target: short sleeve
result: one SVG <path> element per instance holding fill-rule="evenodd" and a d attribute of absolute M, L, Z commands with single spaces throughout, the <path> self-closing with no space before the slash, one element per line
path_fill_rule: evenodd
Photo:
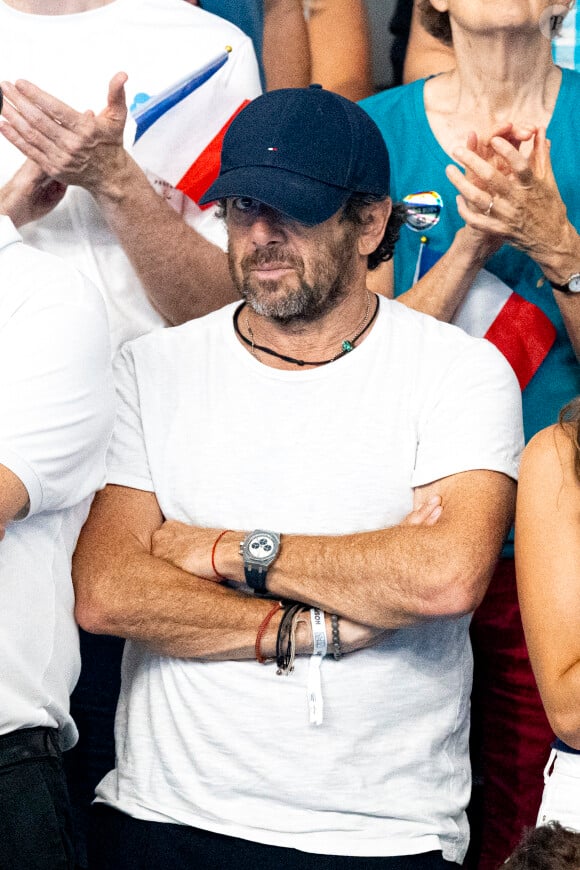
<path fill-rule="evenodd" d="M 114 404 L 108 326 L 104 305 L 98 291 L 88 280 L 48 255 L 28 251 L 22 245 L 23 265 L 39 256 L 38 282 L 33 292 L 23 292 L 10 312 L 5 307 L 0 318 L 0 462 L 18 476 L 28 491 L 31 513 L 61 509 L 75 505 L 105 484 L 105 455 L 113 424 Z"/>
<path fill-rule="evenodd" d="M 125 486 L 146 491 L 154 491 L 148 459 L 141 416 L 141 406 L 132 343 L 127 343 L 118 354 L 113 365 L 114 376 L 117 393 L 117 414 L 115 427 L 107 458 L 107 478 L 109 483 Z"/>
<path fill-rule="evenodd" d="M 499 471 L 517 480 L 519 462 L 524 443 L 520 389 L 512 369 L 499 351 L 490 343 L 483 339 L 469 341 L 444 369 L 437 384 L 432 385 L 419 413 L 419 440 L 412 482 L 413 486 L 420 486 L 454 473 L 479 469 Z"/>

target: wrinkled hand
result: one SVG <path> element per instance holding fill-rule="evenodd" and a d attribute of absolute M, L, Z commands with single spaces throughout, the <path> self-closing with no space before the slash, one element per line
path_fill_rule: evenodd
<path fill-rule="evenodd" d="M 152 535 L 152 555 L 165 560 L 177 567 L 200 578 L 220 582 L 212 568 L 211 559 L 212 548 L 221 530 L 193 526 L 173 520 L 168 520 Z"/>
<path fill-rule="evenodd" d="M 485 159 L 468 147 L 457 149 L 453 156 L 466 168 L 465 176 L 456 166 L 447 167 L 447 176 L 460 193 L 457 199 L 459 213 L 469 227 L 477 231 L 490 234 L 527 253 L 540 264 L 551 254 L 561 238 L 563 228 L 567 223 L 566 210 L 557 187 L 550 161 L 550 147 L 543 128 L 534 133 L 533 148 L 528 158 L 506 138 L 494 135 L 489 143 L 495 158 Z"/>
<path fill-rule="evenodd" d="M 26 156 L 35 162 L 47 176 L 67 185 L 78 185 L 94 193 L 106 187 L 110 174 L 118 165 L 122 165 L 127 155 L 123 146 L 123 133 L 127 114 L 124 87 L 127 77 L 125 73 L 116 73 L 109 85 L 107 105 L 98 116 L 93 111 L 79 112 L 27 81 L 21 80 L 14 83 L 1 82 L 4 99 L 0 132 Z"/>
<path fill-rule="evenodd" d="M 519 151 L 523 142 L 531 141 L 537 129 L 530 126 L 516 127 L 512 124 L 506 124 L 493 131 L 490 137 L 486 139 L 480 137 L 473 131 L 469 133 L 466 144 L 465 149 L 485 161 L 499 173 L 507 177 L 511 173 L 511 168 L 502 155 L 497 153 L 491 144 L 493 139 L 499 138 L 510 144 L 515 150 Z M 472 222 L 466 221 L 465 229 L 466 241 L 469 245 L 480 252 L 480 257 L 485 260 L 497 251 L 506 240 L 503 236 L 494 231 L 488 226 L 475 226 Z M 486 183 L 469 165 L 465 164 L 465 179 L 484 193 L 485 205 L 483 209 L 477 209 L 477 214 L 485 213 L 493 199 L 488 190 Z M 448 167 L 454 171 L 447 173 L 451 181 L 455 184 L 454 177 L 457 171 L 457 167 Z M 461 197 L 457 197 L 458 212 L 465 219 L 462 209 Z"/>
<path fill-rule="evenodd" d="M 50 177 L 32 161 L 27 159 L 13 176 L 0 190 L 0 212 L 9 216 L 17 227 L 38 219 L 49 213 L 62 199 L 66 191 L 66 185 Z"/>
<path fill-rule="evenodd" d="M 523 143 L 532 140 L 537 131 L 536 127 L 522 125 L 518 127 L 509 123 L 495 129 L 488 138 L 479 137 L 474 130 L 468 134 L 466 148 L 488 162 L 503 174 L 508 175 L 511 169 L 502 156 L 496 153 L 493 148 L 491 142 L 495 138 L 501 138 L 513 146 L 519 152 Z M 478 176 L 466 167 L 466 177 L 476 185 L 480 186 Z"/>

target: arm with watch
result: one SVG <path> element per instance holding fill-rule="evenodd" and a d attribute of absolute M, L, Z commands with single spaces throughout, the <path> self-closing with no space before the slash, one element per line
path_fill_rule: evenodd
<path fill-rule="evenodd" d="M 152 552 L 185 571 L 213 583 L 225 579 L 235 587 L 250 584 L 261 598 L 265 589 L 271 597 L 300 601 L 354 622 L 380 629 L 396 629 L 434 618 L 453 618 L 472 611 L 482 599 L 512 519 L 515 491 L 514 480 L 498 472 L 478 470 L 454 474 L 414 489 L 414 506 L 419 515 L 423 510 L 430 519 L 414 522 L 413 513 L 397 526 L 347 535 L 279 535 L 265 529 L 246 532 L 195 527 L 169 520 L 152 536 Z"/>
<path fill-rule="evenodd" d="M 240 555 L 240 542 L 246 535 L 225 534 L 214 551 L 214 545 L 221 530 L 196 529 L 174 522 L 164 523 L 155 493 L 110 484 L 95 497 L 90 514 L 79 539 L 73 564 L 76 601 L 75 612 L 78 623 L 88 632 L 115 635 L 143 643 L 162 655 L 210 660 L 237 660 L 275 657 L 278 631 L 284 610 L 274 605 L 284 596 L 267 597 L 236 590 L 222 584 L 212 568 L 212 561 L 217 563 L 227 542 L 235 541 L 235 560 L 243 580 L 245 563 Z M 339 627 L 341 652 L 346 654 L 377 643 L 384 635 L 384 629 L 371 627 L 341 616 Z M 262 571 L 277 553 L 275 535 L 271 536 L 272 550 L 268 549 L 270 536 L 259 531 L 257 539 L 252 535 L 246 537 L 251 582 L 263 583 Z M 422 500 L 403 522 L 411 526 L 430 526 L 440 517 L 440 498 Z M 185 529 L 189 544 L 193 539 L 207 564 L 206 577 L 199 577 L 181 567 Z M 306 614 L 297 625 L 296 655 L 313 655 L 312 619 Z M 336 651 L 331 618 L 328 610 L 325 619 L 327 652 Z M 167 533 L 167 529 L 180 530 L 177 537 Z M 257 645 L 258 632 L 264 629 Z M 157 534 L 157 545 L 151 544 Z"/>
<path fill-rule="evenodd" d="M 280 599 L 250 594 L 199 577 L 178 567 L 176 560 L 156 554 L 151 543 L 154 532 L 163 526 L 163 518 L 155 493 L 110 484 L 96 496 L 88 519 L 81 533 L 73 560 L 73 579 L 75 587 L 75 614 L 78 624 L 90 633 L 114 635 L 140 642 L 161 655 L 209 660 L 275 659 L 278 630 L 284 611 L 277 603 Z M 384 631 L 340 619 L 340 645 L 344 654 L 373 645 L 384 635 Z M 296 634 L 296 655 L 313 654 L 313 634 L 311 620 L 307 612 L 298 623 Z M 325 620 L 328 653 L 333 650 L 331 617 L 327 614 Z M 212 531 L 207 556 L 211 579 L 218 581 L 211 568 L 211 551 L 217 535 Z M 420 522 L 434 511 L 432 506 L 412 515 L 410 520 Z M 243 563 L 236 543 L 237 558 L 243 571 Z"/>

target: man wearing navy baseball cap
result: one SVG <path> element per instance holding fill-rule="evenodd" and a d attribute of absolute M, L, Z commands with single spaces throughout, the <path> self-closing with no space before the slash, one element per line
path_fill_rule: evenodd
<path fill-rule="evenodd" d="M 314 87 L 270 92 L 249 104 L 232 123 L 224 140 L 221 173 L 206 197 L 220 201 L 228 231 L 230 272 L 243 300 L 201 319 L 129 342 L 118 358 L 119 416 L 108 460 L 109 486 L 98 495 L 76 553 L 77 616 L 86 630 L 127 637 L 122 690 L 116 725 L 117 765 L 97 787 L 91 866 L 108 870 L 206 868 L 437 870 L 461 864 L 467 845 L 466 805 L 471 787 L 467 746 L 471 661 L 467 630 L 471 612 L 481 598 L 512 517 L 517 461 L 521 446 L 520 393 L 511 369 L 493 346 L 367 290 L 367 270 L 391 256 L 401 218 L 389 199 L 389 161 L 381 135 L 362 109 L 335 94 Z"/>

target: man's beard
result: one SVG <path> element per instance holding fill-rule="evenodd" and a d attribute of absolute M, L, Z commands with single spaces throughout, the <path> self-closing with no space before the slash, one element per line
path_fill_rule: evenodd
<path fill-rule="evenodd" d="M 272 245 L 258 250 L 241 261 L 238 273 L 232 253 L 228 251 L 228 260 L 232 279 L 239 293 L 257 314 L 284 324 L 295 322 L 305 323 L 317 320 L 333 309 L 346 294 L 353 276 L 355 259 L 357 255 L 355 243 L 356 229 L 350 226 L 340 242 L 328 246 L 326 250 L 312 266 L 313 276 L 311 282 L 305 281 L 303 260 L 285 249 L 283 245 Z M 298 279 L 298 285 L 283 292 L 278 292 L 283 280 L 252 279 L 252 268 L 271 264 L 293 268 Z"/>

